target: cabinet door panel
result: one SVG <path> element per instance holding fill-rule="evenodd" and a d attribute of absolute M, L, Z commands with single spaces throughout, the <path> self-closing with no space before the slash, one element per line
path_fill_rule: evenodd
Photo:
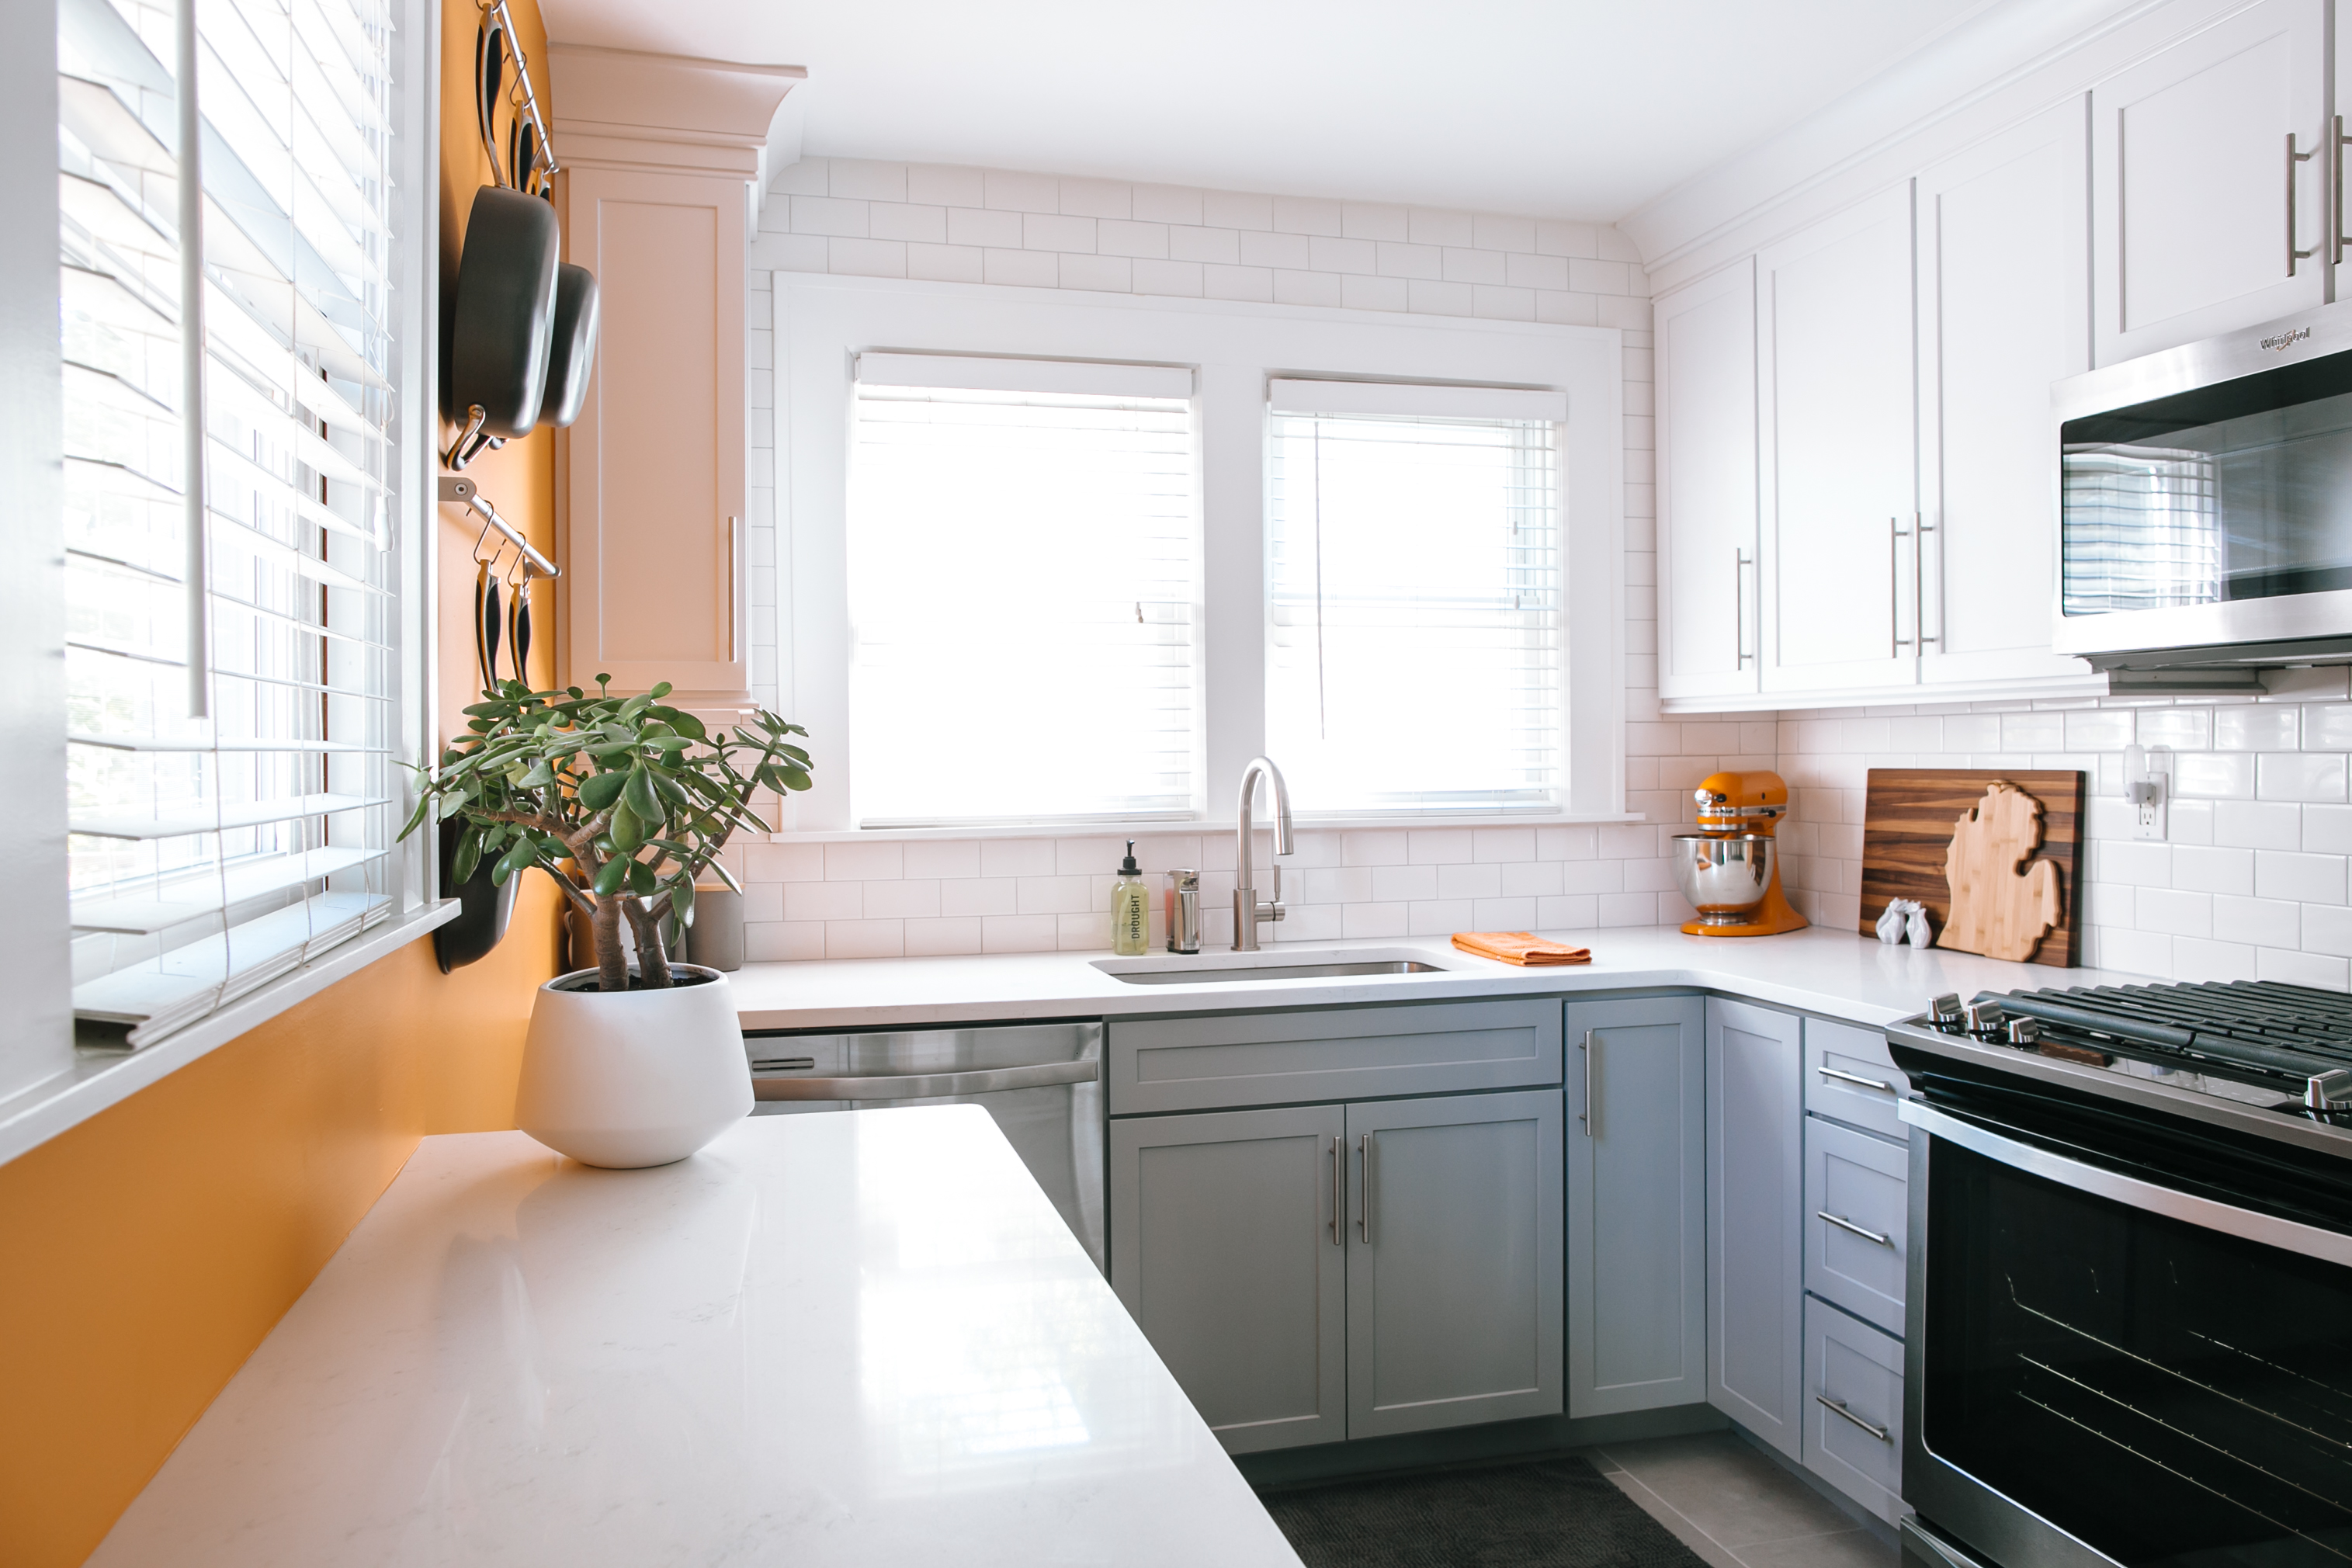
<path fill-rule="evenodd" d="M 1911 184 L 1907 181 L 1759 254 L 1759 310 L 1766 376 L 1761 417 L 1766 531 L 1761 684 L 1765 691 L 1910 685 L 1916 677 L 1916 447 Z"/>
<path fill-rule="evenodd" d="M 2057 552 L 2055 445 L 2050 411 L 2050 384 L 2090 368 L 2086 100 L 2078 97 L 1929 170 L 1919 178 L 1922 598 L 1922 683 L 1947 684 L 2089 675 L 2087 664 L 2051 652 Z"/>
<path fill-rule="evenodd" d="M 1809 1111 L 1860 1126 L 1895 1140 L 1907 1142 L 1908 1131 L 1896 1109 L 1908 1086 L 1903 1073 L 1895 1068 L 1883 1033 L 1811 1018 L 1805 1020 L 1805 1103 Z"/>
<path fill-rule="evenodd" d="M 1111 1123 L 1112 1283 L 1120 1299 L 1199 1412 L 1232 1453 L 1331 1441 L 1345 1436 L 1344 1247 L 1332 1237 L 1343 1196 L 1333 1181 L 1346 1121 L 1343 1107 L 1317 1107 L 1119 1121 Z"/>
<path fill-rule="evenodd" d="M 2123 72 L 2093 90 L 2093 150 L 2098 303 L 2096 346 L 2099 363 L 2109 363 L 2316 306 L 2325 300 L 2324 0 L 2264 0 Z M 2288 135 L 2298 150 L 2320 154 L 2294 167 L 2295 247 L 2317 254 L 2290 264 Z"/>
<path fill-rule="evenodd" d="M 1568 1056 L 1569 1414 L 1577 1416 L 1694 1404 L 1706 1398 L 1705 1111 L 1703 1002 L 1690 997 L 1566 1005 Z"/>
<path fill-rule="evenodd" d="M 742 559 L 748 488 L 745 383 L 746 207 L 741 179 L 587 168 L 567 174 L 567 258 L 588 268 L 600 280 L 601 338 L 584 410 L 566 438 L 561 679 L 585 686 L 602 671 L 621 693 L 672 681 L 680 706 L 732 706 L 749 700 L 747 563 Z"/>
<path fill-rule="evenodd" d="M 1903 1342 L 1848 1317 L 1821 1301 L 1806 1302 L 1806 1408 L 1802 1460 L 1806 1467 L 1890 1523 L 1906 1510 L 1901 1500 L 1904 1399 Z"/>
<path fill-rule="evenodd" d="M 1655 302 L 1654 314 L 1657 390 L 1660 689 L 1664 697 L 1710 696 L 1757 690 L 1755 574 L 1758 545 L 1757 376 L 1754 263 L 1751 258 Z"/>
<path fill-rule="evenodd" d="M 1354 1186 L 1348 1261 L 1349 1436 L 1357 1437 L 1557 1413 L 1561 1410 L 1561 1096 L 1555 1090 L 1351 1105 L 1346 1110 Z"/>
<path fill-rule="evenodd" d="M 1706 1002 L 1709 1403 L 1793 1458 L 1801 1457 L 1802 1137 L 1799 1017 L 1713 997 Z"/>
<path fill-rule="evenodd" d="M 1808 1290 L 1895 1333 L 1904 1326 L 1907 1273 L 1907 1149 L 1815 1118 L 1807 1119 L 1807 1174 L 1804 1209 L 1807 1241 L 1805 1280 Z"/>

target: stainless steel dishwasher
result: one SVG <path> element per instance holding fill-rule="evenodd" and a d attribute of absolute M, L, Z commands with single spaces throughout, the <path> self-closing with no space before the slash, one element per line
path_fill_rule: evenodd
<path fill-rule="evenodd" d="M 1104 1029 L 1099 1021 L 902 1031 L 812 1034 L 746 1031 L 758 1115 L 970 1102 L 987 1110 L 1099 1268 L 1104 1268 L 1105 1168 L 1101 1066 Z"/>

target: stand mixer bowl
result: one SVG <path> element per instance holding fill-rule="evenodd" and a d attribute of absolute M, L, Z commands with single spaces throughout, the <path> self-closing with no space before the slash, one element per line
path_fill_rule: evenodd
<path fill-rule="evenodd" d="M 1774 838 L 1763 834 L 1696 832 L 1675 835 L 1677 881 L 1682 894 L 1696 911 L 1699 923 L 1709 926 L 1736 926 L 1748 922 L 1764 900 L 1772 883 L 1776 849 Z"/>

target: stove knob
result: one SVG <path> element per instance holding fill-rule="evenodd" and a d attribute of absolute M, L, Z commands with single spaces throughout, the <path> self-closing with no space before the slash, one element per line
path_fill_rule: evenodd
<path fill-rule="evenodd" d="M 2038 1020 L 2028 1017 L 2016 1017 L 2006 1020 L 2006 1038 L 2012 1046 L 2030 1047 L 2038 1044 L 2040 1032 Z"/>
<path fill-rule="evenodd" d="M 2306 1084 L 2305 1104 L 2307 1109 L 2325 1113 L 2352 1112 L 2352 1070 L 2336 1068 L 2309 1078 Z"/>
<path fill-rule="evenodd" d="M 2005 1015 L 1998 997 L 1981 997 L 1967 1005 L 1965 1015 L 1969 1031 L 1989 1040 L 2000 1038 Z"/>
<path fill-rule="evenodd" d="M 1949 1032 L 1959 1032 L 1964 1026 L 1964 1018 L 1961 1005 L 1958 994 L 1943 994 L 1933 998 L 1928 1005 L 1927 1012 L 1930 1021 L 1937 1028 Z"/>

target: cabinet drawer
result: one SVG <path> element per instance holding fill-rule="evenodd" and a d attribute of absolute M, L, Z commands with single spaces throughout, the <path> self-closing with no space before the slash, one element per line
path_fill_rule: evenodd
<path fill-rule="evenodd" d="M 1560 1005 L 1555 1000 L 1425 1005 L 1114 1022 L 1108 1026 L 1108 1110 L 1118 1115 L 1238 1106 L 1294 1103 L 1556 1084 L 1560 1081 Z"/>
<path fill-rule="evenodd" d="M 1898 1334 L 1903 1330 L 1906 1277 L 1907 1149 L 1814 1117 L 1806 1119 L 1805 1225 L 1806 1228 L 1805 1289 Z"/>
<path fill-rule="evenodd" d="M 1905 1510 L 1901 1499 L 1904 1393 L 1903 1342 L 1809 1297 L 1805 1304 L 1805 1363 L 1806 1409 L 1802 1458 L 1808 1468 L 1882 1518 L 1893 1522 Z"/>
<path fill-rule="evenodd" d="M 1897 1140 L 1907 1140 L 1907 1129 L 1896 1115 L 1896 1105 L 1906 1089 L 1906 1080 L 1895 1064 L 1881 1032 L 1808 1018 L 1804 1026 L 1806 1107 L 1810 1111 L 1856 1125 Z"/>

